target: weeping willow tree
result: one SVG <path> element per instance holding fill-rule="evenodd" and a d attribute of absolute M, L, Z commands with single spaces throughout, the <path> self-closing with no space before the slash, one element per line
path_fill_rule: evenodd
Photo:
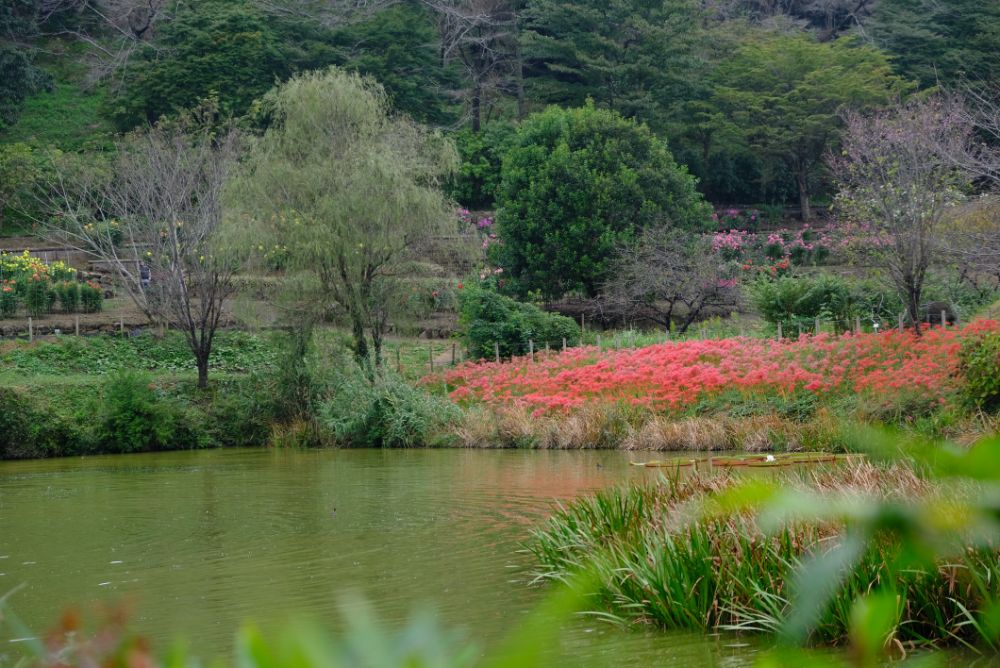
<path fill-rule="evenodd" d="M 261 256 L 279 249 L 281 306 L 302 326 L 336 318 L 351 327 L 356 358 L 364 365 L 379 365 L 384 337 L 420 255 L 421 244 L 454 224 L 454 208 L 438 187 L 457 161 L 453 147 L 439 134 L 428 130 L 403 117 L 390 115 L 390 103 L 383 88 L 374 81 L 335 68 L 296 76 L 266 96 L 257 111 L 267 119 L 268 129 L 252 145 L 241 176 L 234 181 L 231 196 L 235 212 L 229 221 L 233 240 Z"/>

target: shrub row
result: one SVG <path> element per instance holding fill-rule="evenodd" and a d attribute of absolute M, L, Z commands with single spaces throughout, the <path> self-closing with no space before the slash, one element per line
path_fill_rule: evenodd
<path fill-rule="evenodd" d="M 67 386 L 49 387 L 43 392 L 11 387 L 0 388 L 0 459 L 15 459 L 197 448 L 215 446 L 249 446 L 266 444 L 269 432 L 266 391 L 249 379 L 222 384 L 211 394 L 197 394 L 193 382 L 157 383 L 144 374 L 125 371 L 94 382 L 99 383 L 96 393 L 92 386 Z"/>
<path fill-rule="evenodd" d="M 48 386 L 42 391 L 20 387 L 0 388 L 0 459 L 11 459 L 217 447 L 274 445 L 285 446 L 407 447 L 439 444 L 450 433 L 447 427 L 461 417 L 460 409 L 450 402 L 411 385 L 389 369 L 363 370 L 345 355 L 332 360 L 304 359 L 288 354 L 269 369 L 241 376 L 217 378 L 208 392 L 199 391 L 192 381 L 166 380 L 134 371 L 118 370 L 105 377 L 95 376 L 93 385 Z"/>
<path fill-rule="evenodd" d="M 493 359 L 497 350 L 502 358 L 528 354 L 532 342 L 536 351 L 548 345 L 554 348 L 560 347 L 564 339 L 571 344 L 579 341 L 579 330 L 573 320 L 563 316 L 546 312 L 533 304 L 523 303 L 481 287 L 465 287 L 459 297 L 460 307 L 459 323 L 465 345 L 472 359 Z"/>
<path fill-rule="evenodd" d="M 20 282 L 8 281 L 0 285 L 0 317 L 13 318 L 22 306 L 28 315 L 38 317 L 55 311 L 57 307 L 66 314 L 79 312 L 92 313 L 101 311 L 103 306 L 103 291 L 99 286 L 91 282 L 79 283 L 74 280 L 51 283 L 44 280 L 31 278 Z"/>

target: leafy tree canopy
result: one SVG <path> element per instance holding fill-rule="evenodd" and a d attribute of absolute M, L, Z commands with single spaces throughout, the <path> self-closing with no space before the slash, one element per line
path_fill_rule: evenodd
<path fill-rule="evenodd" d="M 918 80 L 922 86 L 927 87 L 942 83 L 948 84 L 961 77 L 994 84 L 1000 77 L 1000 3 L 977 0 L 951 0 L 944 2 L 933 0 L 880 0 L 867 29 L 876 43 L 894 54 L 898 70 L 906 76 Z"/>
<path fill-rule="evenodd" d="M 613 109 L 628 117 L 637 117 L 654 124 L 664 108 L 678 98 L 686 98 L 695 82 L 691 74 L 697 63 L 693 51 L 698 15 L 696 3 L 688 0 L 529 0 L 524 13 L 525 74 L 532 96 L 540 102 L 577 106 L 592 98 L 596 105 Z"/>
<path fill-rule="evenodd" d="M 512 124 L 501 122 L 495 122 L 485 126 L 478 134 L 468 129 L 462 129 L 453 135 L 461 161 L 459 168 L 448 183 L 448 191 L 461 205 L 473 209 L 489 209 L 494 207 L 500 183 L 502 159 L 512 142 L 517 128 Z"/>
<path fill-rule="evenodd" d="M 418 245 L 454 225 L 454 207 L 437 186 L 453 167 L 455 156 L 451 142 L 404 117 L 391 114 L 385 89 L 372 80 L 334 67 L 323 71 L 299 74 L 267 95 L 267 103 L 272 109 L 272 124 L 253 146 L 243 172 L 231 185 L 232 215 L 229 226 L 233 246 L 260 253 L 264 262 L 270 249 L 281 248 L 284 256 L 285 278 L 281 288 L 285 302 L 301 327 L 325 318 L 341 319 L 351 326 L 358 360 L 381 364 L 381 346 L 391 318 L 399 314 L 401 297 L 410 291 L 404 280 L 412 276 Z"/>
<path fill-rule="evenodd" d="M 391 7 L 356 25 L 349 25 L 334 34 L 332 41 L 337 53 L 336 63 L 345 68 L 373 77 L 386 89 L 396 109 L 420 121 L 440 125 L 452 123 L 455 119 L 455 109 L 448 92 L 458 89 L 461 85 L 457 72 L 443 66 L 436 48 L 438 37 L 426 9 L 416 4 L 399 4 Z"/>
<path fill-rule="evenodd" d="M 146 46 L 135 63 L 127 71 L 123 90 L 110 114 L 120 129 L 128 129 L 193 106 L 200 100 L 217 95 L 223 114 L 242 115 L 253 101 L 272 87 L 276 78 L 288 76 L 290 65 L 283 56 L 278 38 L 266 16 L 246 3 L 237 1 L 211 0 L 180 11 L 174 19 L 163 24 L 155 44 Z"/>
<path fill-rule="evenodd" d="M 0 4 L 0 132 L 17 122 L 24 101 L 29 94 L 49 87 L 51 83 L 49 78 L 43 71 L 36 67 L 33 61 L 33 51 L 27 43 L 36 30 L 35 3 L 30 0 L 6 0 Z"/>
<path fill-rule="evenodd" d="M 708 219 L 709 209 L 695 189 L 695 180 L 676 164 L 666 145 L 643 125 L 588 103 L 585 107 L 567 110 L 552 107 L 525 120 L 504 160 L 498 201 L 499 261 L 514 281 L 514 289 L 522 293 L 537 290 L 551 298 L 576 290 L 595 296 L 606 276 L 615 248 L 644 228 L 672 223 L 688 229 L 700 229 Z"/>
<path fill-rule="evenodd" d="M 820 175 L 824 156 L 837 141 L 841 125 L 840 114 L 846 108 L 862 109 L 885 104 L 908 89 L 906 82 L 892 74 L 889 58 L 876 48 L 859 44 L 856 40 L 843 39 L 822 43 L 807 35 L 770 34 L 746 42 L 732 58 L 722 63 L 717 73 L 716 102 L 725 114 L 720 120 L 725 129 L 740 136 L 746 143 L 795 176 L 804 218 L 808 218 L 812 188 Z"/>

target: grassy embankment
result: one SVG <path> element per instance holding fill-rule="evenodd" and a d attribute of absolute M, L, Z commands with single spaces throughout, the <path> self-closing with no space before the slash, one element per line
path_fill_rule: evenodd
<path fill-rule="evenodd" d="M 0 341 L 0 458 L 22 458 L 206 447 L 267 445 L 277 428 L 289 421 L 288 380 L 281 372 L 285 354 L 281 334 L 228 331 L 219 334 L 213 353 L 210 390 L 199 392 L 192 358 L 180 334 L 170 333 L 162 339 L 149 335 L 127 338 L 105 335 L 89 337 L 64 336 L 29 344 L 25 341 Z M 389 341 L 389 363 L 394 369 L 398 358 L 401 376 L 414 381 L 428 372 L 431 354 L 438 364 L 451 358 L 452 342 L 404 339 Z M 327 386 L 344 381 L 321 368 L 323 359 L 339 359 L 343 346 L 339 332 L 322 329 L 307 362 L 319 378 L 309 379 L 316 409 L 332 393 Z"/>
<path fill-rule="evenodd" d="M 280 334 L 223 332 L 214 351 L 210 390 L 197 391 L 193 363 L 181 337 L 61 337 L 48 341 L 0 343 L 0 457 L 13 458 L 237 445 L 444 446 L 777 451 L 840 450 L 839 429 L 846 422 L 899 425 L 916 432 L 969 439 L 997 428 L 996 415 L 971 408 L 960 364 L 962 346 L 994 334 L 997 324 L 981 321 L 962 329 L 932 330 L 919 339 L 908 333 L 804 337 L 794 341 L 749 338 L 691 339 L 650 345 L 646 337 L 629 334 L 613 338 L 609 349 L 587 346 L 505 362 L 451 365 L 452 341 L 399 340 L 387 346 L 387 371 L 372 385 L 350 362 L 342 332 L 321 330 L 308 357 L 290 368 Z M 433 357 L 436 373 L 428 375 Z"/>

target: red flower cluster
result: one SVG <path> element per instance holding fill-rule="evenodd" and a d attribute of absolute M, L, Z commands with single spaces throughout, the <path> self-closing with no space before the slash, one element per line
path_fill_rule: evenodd
<path fill-rule="evenodd" d="M 446 381 L 457 388 L 451 394 L 452 399 L 524 406 L 538 413 L 568 410 L 593 400 L 620 401 L 659 410 L 683 409 L 705 396 L 728 390 L 788 393 L 799 391 L 827 394 L 842 392 L 873 392 L 884 394 L 913 390 L 941 398 L 957 388 L 956 368 L 962 340 L 983 332 L 1000 330 L 1000 323 L 982 320 L 961 328 L 934 328 L 919 337 L 910 332 L 832 336 L 825 334 L 781 341 L 741 338 L 671 342 L 633 350 L 599 351 L 594 347 L 581 347 L 545 357 L 533 363 L 522 357 L 510 363 L 469 363 L 446 373 Z"/>

